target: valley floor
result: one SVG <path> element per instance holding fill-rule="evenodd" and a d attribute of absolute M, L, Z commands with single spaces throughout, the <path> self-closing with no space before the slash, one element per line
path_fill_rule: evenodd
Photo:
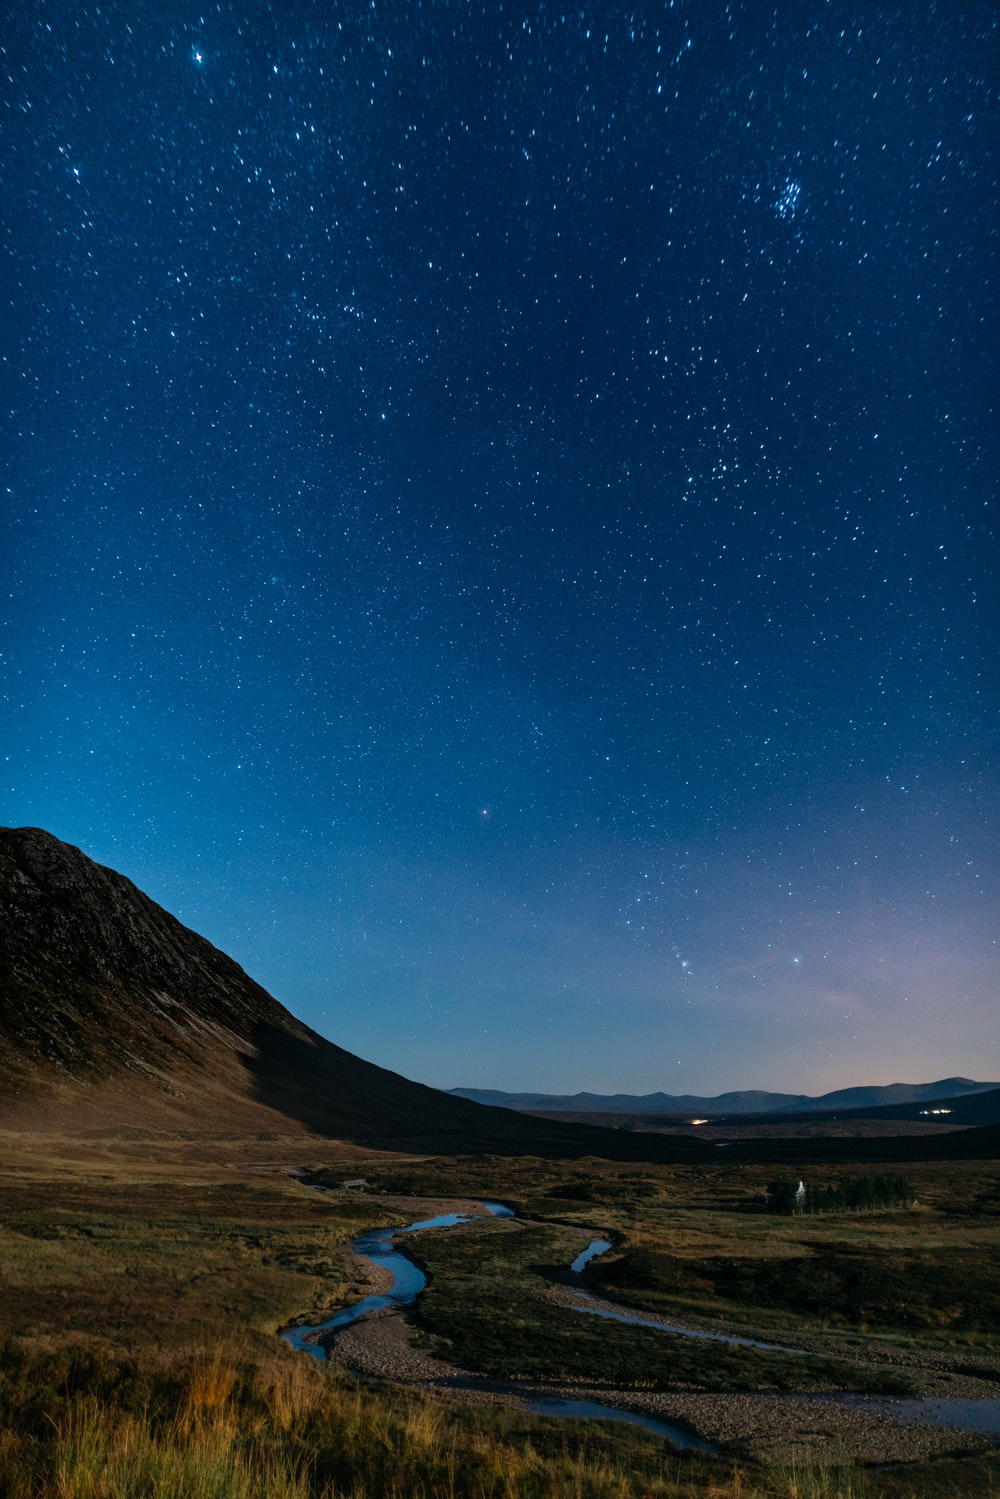
<path fill-rule="evenodd" d="M 639 1413 L 691 1430 L 712 1443 L 766 1462 L 778 1448 L 807 1448 L 819 1460 L 842 1458 L 864 1463 L 916 1462 L 957 1450 L 988 1450 L 997 1443 L 991 1435 L 919 1422 L 898 1395 L 881 1405 L 864 1397 L 838 1398 L 834 1393 L 794 1394 L 772 1391 L 707 1392 L 659 1391 L 618 1388 L 577 1378 L 572 1384 L 502 1382 L 473 1374 L 428 1352 L 419 1342 L 418 1322 L 406 1312 L 386 1307 L 319 1339 L 329 1359 L 362 1377 L 408 1384 L 461 1398 L 527 1410 L 539 1396 L 567 1396 Z M 991 1354 L 980 1359 L 985 1378 L 975 1376 L 975 1357 L 903 1346 L 872 1338 L 845 1354 L 849 1361 L 870 1371 L 877 1387 L 880 1377 L 904 1371 L 913 1396 L 947 1401 L 993 1402 L 1000 1409 L 995 1360 Z M 400 1218 L 467 1211 L 475 1205 L 467 1201 L 380 1198 L 378 1206 L 398 1207 Z M 845 1359 L 844 1338 L 798 1333 L 797 1346 L 818 1357 Z M 572 1310 L 596 1301 L 571 1285 L 548 1285 L 545 1295 L 550 1304 Z M 391 1287 L 392 1278 L 380 1267 L 355 1256 L 357 1281 L 376 1294 Z M 685 1324 L 718 1339 L 719 1327 L 694 1326 L 688 1318 Z M 667 1318 L 646 1312 L 650 1325 L 671 1326 Z M 622 1305 L 597 1299 L 596 1305 L 613 1312 L 623 1311 Z M 738 1336 L 751 1336 L 755 1329 L 746 1325 L 731 1330 Z M 457 1240 L 462 1229 L 440 1231 Z"/>
<path fill-rule="evenodd" d="M 1 1499 L 135 1499 L 163 1491 L 201 1498 L 192 1478 L 172 1488 L 122 1488 L 112 1447 L 130 1422 L 142 1425 L 153 1468 L 193 1426 L 228 1434 L 225 1499 L 376 1499 L 486 1495 L 491 1499 L 627 1499 L 638 1496 L 932 1496 L 1000 1493 L 1000 1454 L 991 1436 L 899 1421 L 871 1396 L 1000 1397 L 996 1301 L 1000 1288 L 1000 1164 L 978 1162 L 913 1168 L 920 1206 L 908 1213 L 778 1220 L 757 1210 L 761 1172 L 748 1166 L 678 1167 L 495 1157 L 411 1157 L 295 1138 L 202 1137 L 135 1131 L 125 1136 L 7 1136 L 0 1143 L 0 1259 L 3 1265 L 0 1425 L 6 1429 Z M 376 1314 L 333 1335 L 326 1367 L 282 1347 L 276 1334 L 292 1320 L 315 1324 L 379 1286 L 376 1268 L 347 1253 L 350 1240 L 369 1227 L 395 1224 L 487 1197 L 508 1202 L 518 1215 L 428 1232 L 409 1248 L 429 1277 L 413 1312 Z M 698 1433 L 722 1449 L 719 1458 L 672 1454 L 658 1438 L 628 1428 L 534 1418 L 526 1406 L 544 1392 L 640 1412 Z M 623 1327 L 575 1311 L 581 1285 L 608 1306 L 639 1308 L 647 1318 L 811 1351 L 809 1358 L 678 1337 L 655 1326 Z M 100 1483 L 71 1480 L 68 1464 L 83 1411 L 99 1412 L 107 1440 Z M 565 1267 L 598 1231 L 615 1245 L 577 1281 Z M 295 1483 L 238 1478 L 265 1453 L 281 1454 Z M 381 1437 L 359 1445 L 340 1420 L 348 1406 Z M 214 1366 L 219 1390 L 191 1416 L 191 1400 Z M 421 1446 L 414 1434 L 422 1423 L 437 1434 Z"/>

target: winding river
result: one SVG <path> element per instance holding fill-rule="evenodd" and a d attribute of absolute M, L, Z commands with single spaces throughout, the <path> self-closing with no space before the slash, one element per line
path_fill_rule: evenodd
<path fill-rule="evenodd" d="M 280 1336 L 291 1347 L 323 1362 L 327 1356 L 316 1335 L 351 1324 L 371 1313 L 387 1308 L 402 1308 L 412 1304 L 426 1284 L 426 1276 L 412 1260 L 394 1246 L 394 1236 L 456 1225 L 473 1220 L 481 1214 L 445 1213 L 399 1227 L 368 1230 L 350 1242 L 350 1250 L 388 1271 L 394 1281 L 388 1291 L 363 1298 L 319 1325 L 287 1328 Z M 1000 1399 L 895 1399 L 887 1396 L 830 1396 L 838 1402 L 889 1414 L 904 1424 L 942 1425 L 958 1430 L 1000 1436 Z M 665 1438 L 675 1449 L 717 1454 L 719 1449 L 682 1428 L 625 1410 L 588 1401 L 567 1399 L 549 1394 L 534 1394 L 514 1382 L 480 1381 L 482 1387 L 518 1395 L 531 1412 L 548 1417 L 613 1420 L 639 1426 Z M 566 1309 L 670 1334 L 810 1357 L 809 1351 L 724 1333 L 713 1333 L 664 1322 L 642 1313 L 618 1310 L 577 1289 L 577 1302 Z M 596 1238 L 571 1262 L 570 1271 L 578 1275 L 591 1260 L 613 1247 L 609 1239 Z M 513 1210 L 496 1201 L 483 1201 L 479 1205 L 487 1216 L 514 1218 Z"/>
<path fill-rule="evenodd" d="M 326 1352 L 316 1339 L 318 1334 L 351 1324 L 370 1313 L 391 1307 L 402 1308 L 411 1304 L 426 1284 L 425 1274 L 404 1254 L 392 1246 L 395 1235 L 457 1225 L 479 1215 L 451 1213 L 420 1220 L 401 1227 L 371 1230 L 350 1241 L 350 1250 L 388 1271 L 393 1277 L 393 1286 L 386 1292 L 366 1297 L 319 1325 L 289 1328 L 280 1335 L 289 1346 L 324 1362 Z M 679 1427 L 643 1415 L 594 1402 L 568 1399 L 551 1395 L 533 1395 L 512 1382 L 489 1381 L 489 1389 L 517 1394 L 532 1414 L 565 1419 L 602 1419 L 635 1425 L 666 1439 L 675 1449 L 715 1454 L 718 1448 Z M 589 1259 L 611 1247 L 610 1240 L 597 1240 L 573 1262 L 572 1269 L 578 1272 Z M 485 1200 L 479 1204 L 490 1216 L 514 1218 L 513 1210 L 497 1202 Z"/>
<path fill-rule="evenodd" d="M 472 1220 L 476 1215 L 453 1213 L 439 1215 L 400 1227 L 370 1230 L 349 1242 L 352 1253 L 364 1257 L 385 1270 L 393 1277 L 393 1285 L 387 1292 L 366 1297 L 321 1324 L 290 1328 L 281 1334 L 284 1341 L 294 1348 L 323 1362 L 326 1357 L 323 1347 L 316 1340 L 316 1334 L 348 1325 L 371 1313 L 390 1307 L 400 1308 L 410 1305 L 426 1284 L 426 1276 L 409 1258 L 393 1247 L 394 1235 L 452 1226 Z M 493 1217 L 514 1217 L 512 1210 L 496 1202 L 482 1202 L 481 1206 Z"/>

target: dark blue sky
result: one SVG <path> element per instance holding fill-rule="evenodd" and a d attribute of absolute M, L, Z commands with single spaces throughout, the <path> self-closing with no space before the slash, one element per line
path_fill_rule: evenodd
<path fill-rule="evenodd" d="M 801 1090 L 949 1074 L 999 1077 L 995 482 L 997 17 L 991 4 L 607 5 L 50 3 L 28 0 L 10 24 L 5 52 L 4 422 L 10 459 L 3 537 L 3 822 L 40 824 L 117 868 L 230 953 L 304 1019 L 352 1050 L 433 1084 L 705 1093 L 748 1085 Z"/>

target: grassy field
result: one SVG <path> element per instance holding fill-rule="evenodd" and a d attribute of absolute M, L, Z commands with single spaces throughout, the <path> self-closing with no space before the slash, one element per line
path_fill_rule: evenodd
<path fill-rule="evenodd" d="M 616 1241 L 614 1250 L 593 1263 L 585 1278 L 592 1289 L 675 1319 L 757 1328 L 772 1338 L 781 1330 L 849 1335 L 887 1334 L 917 1348 L 977 1348 L 1000 1359 L 1000 1163 L 934 1163 L 907 1168 L 917 1194 L 917 1207 L 904 1211 L 776 1216 L 761 1210 L 769 1170 L 736 1165 L 707 1168 L 654 1166 L 630 1173 L 605 1162 L 502 1161 L 494 1158 L 401 1164 L 383 1171 L 381 1179 L 397 1189 L 445 1192 L 454 1181 L 502 1198 L 525 1217 L 602 1230 Z M 847 1166 L 824 1174 L 823 1183 L 856 1174 Z"/>
<path fill-rule="evenodd" d="M 986 1296 L 997 1261 L 1000 1167 L 987 1164 L 908 1168 L 922 1204 L 912 1212 L 853 1219 L 772 1219 L 754 1208 L 767 1174 L 731 1166 L 622 1168 L 598 1160 L 565 1162 L 483 1156 L 430 1160 L 323 1146 L 323 1158 L 302 1162 L 302 1137 L 196 1139 L 136 1133 L 83 1140 L 17 1136 L 0 1140 L 0 1336 L 0 1499 L 338 1499 L 644 1499 L 815 1499 L 1000 1494 L 996 1463 L 989 1455 L 869 1472 L 784 1459 L 772 1468 L 666 1453 L 660 1440 L 629 1428 L 544 1421 L 510 1410 L 440 1400 L 419 1391 L 366 1385 L 286 1350 L 275 1333 L 292 1319 L 315 1321 L 362 1292 L 343 1253 L 348 1239 L 366 1227 L 400 1222 L 400 1208 L 380 1195 L 500 1198 L 532 1222 L 526 1229 L 497 1219 L 418 1241 L 432 1278 L 420 1309 L 426 1337 L 468 1368 L 707 1389 L 854 1387 L 864 1379 L 837 1358 L 810 1361 L 705 1343 L 665 1364 L 663 1335 L 600 1323 L 551 1305 L 546 1294 L 594 1229 L 608 1231 L 617 1248 L 593 1269 L 594 1288 L 634 1304 L 762 1330 L 829 1327 L 847 1350 L 870 1336 L 989 1363 L 997 1347 Z M 849 1293 L 816 1299 L 807 1276 L 783 1276 L 803 1260 L 843 1270 L 860 1257 L 871 1269 L 872 1299 L 862 1326 Z M 366 1197 L 316 1191 L 286 1171 L 301 1164 L 330 1186 L 363 1175 L 375 1189 Z M 911 1280 L 916 1262 L 925 1268 L 920 1296 L 897 1312 L 885 1278 Z"/>
<path fill-rule="evenodd" d="M 465 1367 L 492 1377 L 581 1381 L 610 1386 L 673 1390 L 835 1390 L 909 1394 L 912 1384 L 901 1374 L 879 1373 L 824 1358 L 809 1358 L 723 1343 L 669 1338 L 658 1332 L 587 1317 L 551 1303 L 545 1294 L 586 1242 L 577 1230 L 539 1226 L 529 1228 L 488 1220 L 452 1234 L 425 1235 L 409 1250 L 430 1276 L 417 1313 L 420 1326 L 430 1332 L 432 1351 Z"/>
<path fill-rule="evenodd" d="M 368 1225 L 392 1221 L 392 1214 L 371 1203 L 330 1201 L 280 1175 L 243 1174 L 231 1167 L 184 1161 L 118 1161 L 116 1170 L 74 1169 L 35 1157 L 35 1168 L 0 1178 L 0 1256 L 4 1279 L 3 1329 L 46 1345 L 72 1339 L 101 1348 L 174 1350 L 212 1345 L 237 1331 L 257 1345 L 269 1345 L 279 1327 L 303 1312 L 321 1313 L 350 1299 L 353 1290 L 341 1249 L 347 1239 Z"/>

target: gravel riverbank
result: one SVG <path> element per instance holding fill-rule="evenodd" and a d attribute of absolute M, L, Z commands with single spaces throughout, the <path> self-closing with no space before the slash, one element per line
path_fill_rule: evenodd
<path fill-rule="evenodd" d="M 600 1386 L 512 1384 L 505 1389 L 431 1356 L 413 1344 L 413 1329 L 400 1311 L 385 1309 L 320 1338 L 328 1357 L 364 1377 L 415 1385 L 449 1398 L 527 1409 L 532 1396 L 552 1395 L 577 1400 L 589 1400 L 683 1426 L 717 1445 L 761 1459 L 801 1446 L 819 1460 L 836 1457 L 865 1462 L 916 1461 L 949 1452 L 983 1450 L 991 1445 L 990 1438 L 943 1428 L 899 1423 L 889 1411 L 839 1404 L 834 1397 L 757 1393 L 714 1394 L 615 1390 Z"/>

